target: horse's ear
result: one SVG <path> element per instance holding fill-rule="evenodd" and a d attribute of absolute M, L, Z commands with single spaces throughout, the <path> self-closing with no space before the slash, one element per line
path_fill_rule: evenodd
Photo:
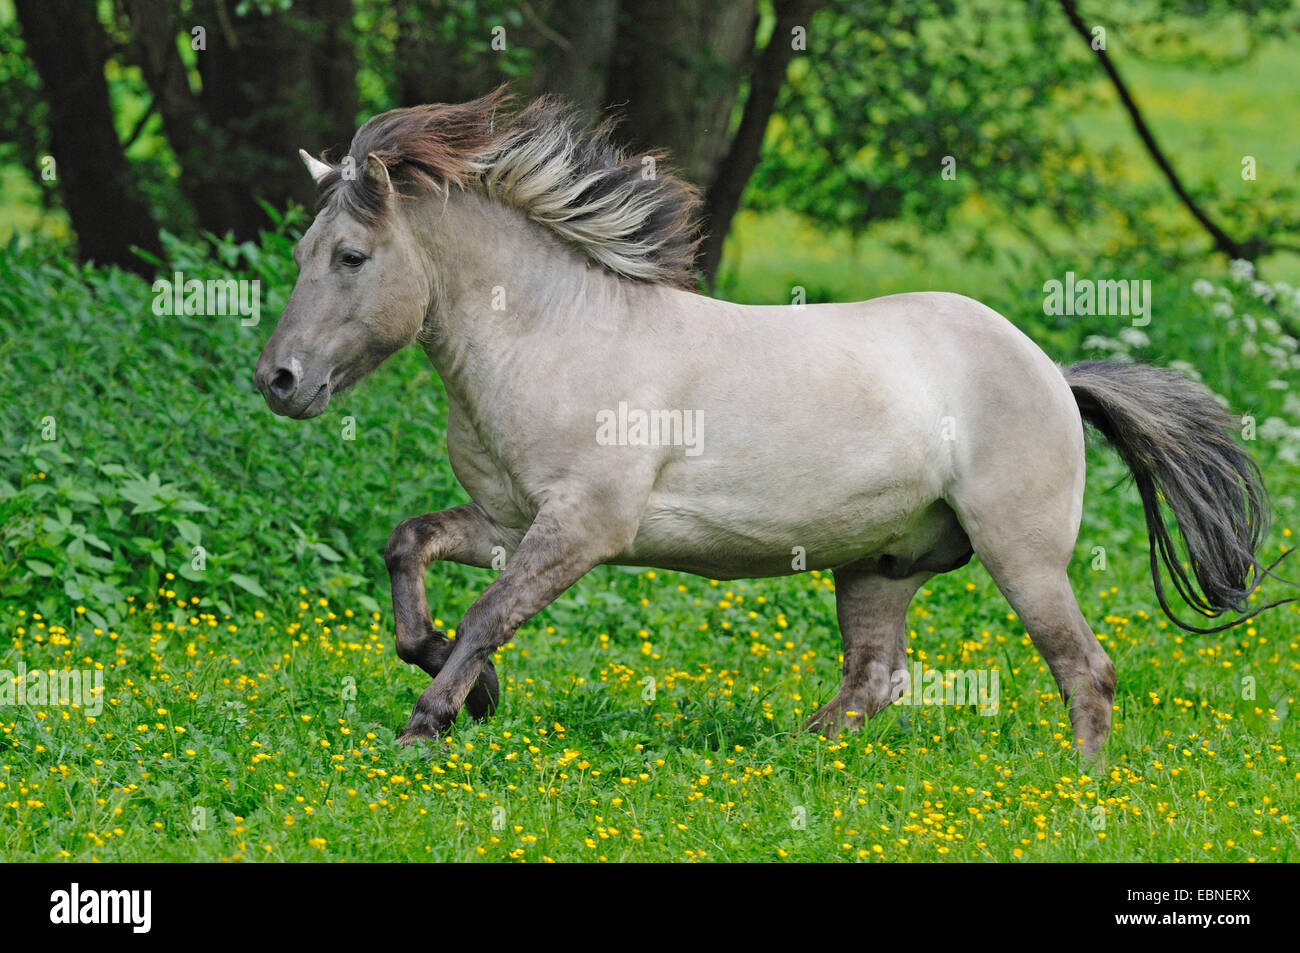
<path fill-rule="evenodd" d="M 304 150 L 300 149 L 299 154 L 316 183 L 320 183 L 324 176 L 332 171 L 331 167 L 327 164 L 315 158 Z"/>
<path fill-rule="evenodd" d="M 372 152 L 367 155 L 364 170 L 368 178 L 387 193 L 395 192 L 386 165 Z"/>

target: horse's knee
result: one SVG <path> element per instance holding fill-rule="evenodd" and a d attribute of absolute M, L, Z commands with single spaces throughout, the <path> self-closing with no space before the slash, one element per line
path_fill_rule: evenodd
<path fill-rule="evenodd" d="M 386 545 L 384 555 L 385 564 L 390 574 L 399 569 L 418 553 L 420 546 L 419 517 L 402 520 L 391 533 Z"/>
<path fill-rule="evenodd" d="M 1107 703 L 1113 702 L 1117 683 L 1117 673 L 1113 662 L 1107 654 L 1103 651 L 1094 667 L 1093 676 L 1096 690 Z"/>
<path fill-rule="evenodd" d="M 487 663 L 492 653 L 512 638 L 523 620 L 511 617 L 493 602 L 481 600 L 471 605 L 463 617 L 457 631 L 457 640 L 468 658 L 477 663 Z"/>

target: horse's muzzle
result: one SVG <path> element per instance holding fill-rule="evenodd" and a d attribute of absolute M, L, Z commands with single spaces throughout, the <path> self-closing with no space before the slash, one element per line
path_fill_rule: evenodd
<path fill-rule="evenodd" d="M 268 360 L 265 352 L 258 363 L 254 375 L 254 382 L 272 411 L 278 414 L 300 419 L 316 416 L 324 410 L 329 402 L 329 379 L 304 383 L 304 376 L 301 362 L 295 355 L 281 361 Z"/>

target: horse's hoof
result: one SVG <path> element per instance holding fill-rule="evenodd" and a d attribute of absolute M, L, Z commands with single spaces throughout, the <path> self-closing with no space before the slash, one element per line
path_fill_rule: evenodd
<path fill-rule="evenodd" d="M 466 699 L 465 709 L 475 721 L 485 720 L 496 710 L 499 699 L 499 683 L 494 667 L 490 660 L 483 669 Z"/>
<path fill-rule="evenodd" d="M 408 747 L 422 743 L 431 746 L 439 744 L 441 740 L 439 737 L 430 735 L 417 730 L 410 730 L 404 729 L 399 731 L 396 739 L 398 744 L 403 747 Z"/>
<path fill-rule="evenodd" d="M 422 741 L 432 745 L 440 745 L 453 719 L 440 718 L 429 712 L 417 708 L 397 737 L 398 743 L 403 746 L 409 746 Z"/>
<path fill-rule="evenodd" d="M 863 711 L 852 709 L 845 709 L 836 699 L 832 701 L 809 717 L 804 724 L 804 730 L 825 736 L 828 740 L 834 740 L 844 731 L 858 731 L 866 721 Z"/>

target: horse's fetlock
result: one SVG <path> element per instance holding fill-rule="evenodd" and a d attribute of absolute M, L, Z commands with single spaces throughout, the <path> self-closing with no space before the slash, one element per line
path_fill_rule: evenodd
<path fill-rule="evenodd" d="M 408 664 L 417 664 L 423 657 L 423 640 L 404 640 L 398 639 L 396 643 L 396 653 L 399 659 Z"/>
<path fill-rule="evenodd" d="M 1104 658 L 1103 662 L 1098 671 L 1094 673 L 1094 685 L 1097 692 L 1108 702 L 1113 700 L 1117 684 L 1117 676 L 1115 666 L 1109 658 Z"/>

